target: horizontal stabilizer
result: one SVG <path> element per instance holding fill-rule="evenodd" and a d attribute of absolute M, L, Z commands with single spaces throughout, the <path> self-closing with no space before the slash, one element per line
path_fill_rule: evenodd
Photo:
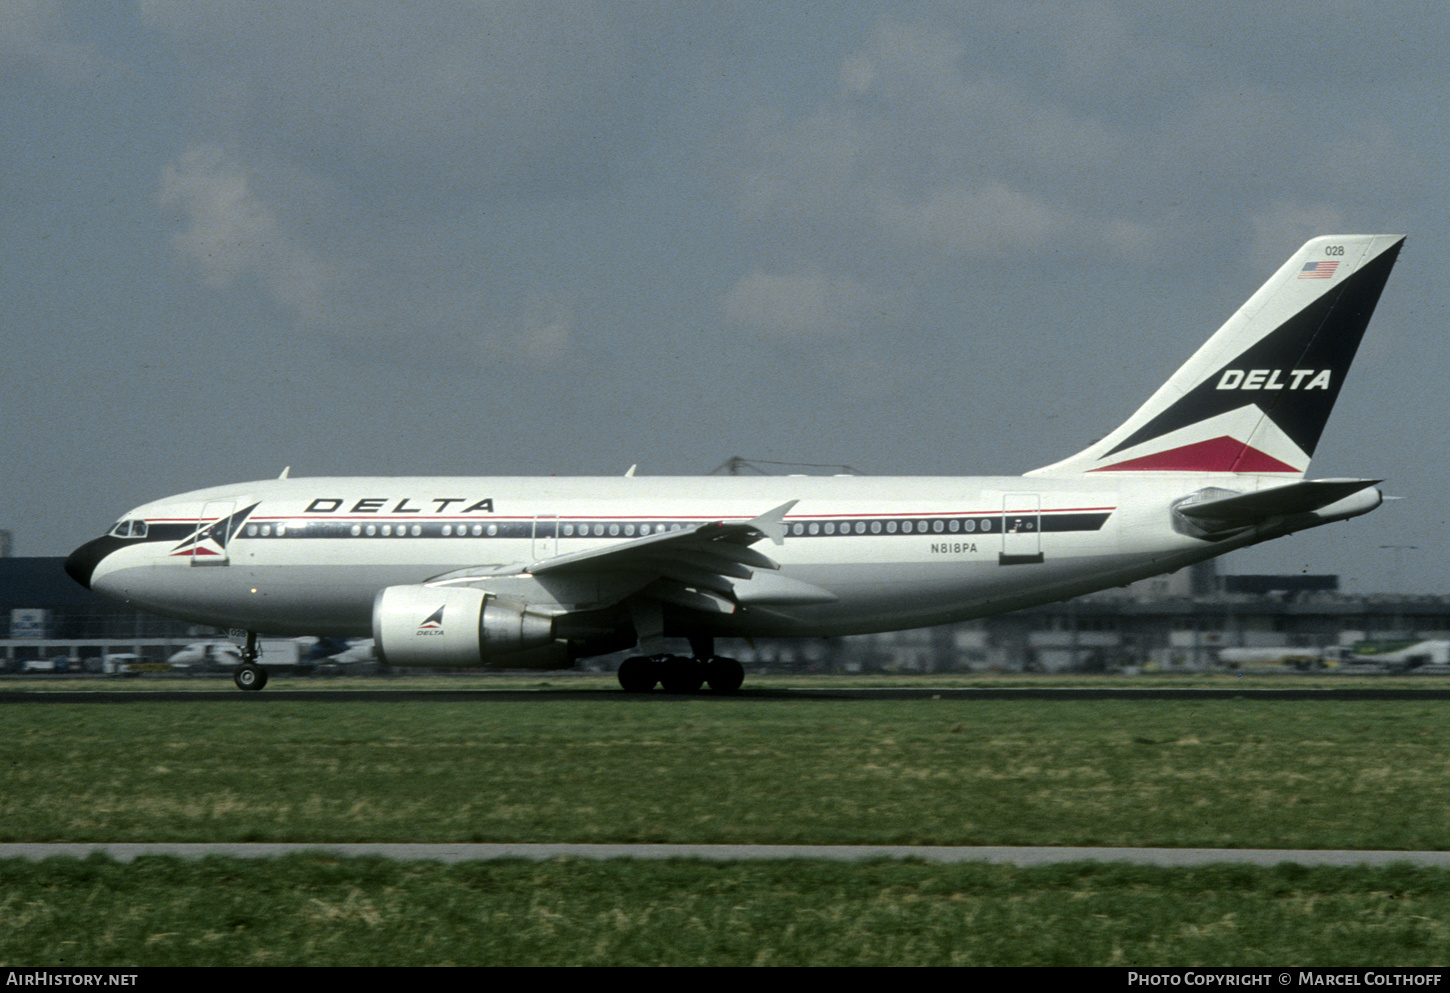
<path fill-rule="evenodd" d="M 1302 480 L 1286 485 L 1248 493 L 1223 496 L 1214 496 L 1194 502 L 1183 502 L 1174 507 L 1178 513 L 1206 530 L 1214 533 L 1255 526 L 1273 519 L 1317 512 L 1373 488 L 1380 480 L 1349 479 Z M 1381 497 L 1375 490 L 1373 505 L 1378 505 Z"/>

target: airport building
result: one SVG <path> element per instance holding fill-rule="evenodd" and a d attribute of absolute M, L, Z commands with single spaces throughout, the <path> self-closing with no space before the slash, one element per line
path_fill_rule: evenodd
<path fill-rule="evenodd" d="M 15 671 L 36 660 L 64 659 L 64 666 L 77 659 L 83 666 L 99 671 L 106 655 L 128 654 L 162 661 L 192 642 L 216 635 L 216 631 L 133 611 L 78 585 L 64 571 L 64 558 L 36 557 L 0 557 L 0 671 Z"/>
<path fill-rule="evenodd" d="M 1315 650 L 1367 640 L 1450 639 L 1450 595 L 1344 595 L 1335 576 L 1219 576 L 1210 561 L 1170 576 L 1152 578 L 1125 588 L 955 625 L 825 640 L 795 639 L 721 645 L 749 667 L 798 672 L 1119 671 L 1123 670 L 1196 671 L 1219 667 L 1219 651 L 1229 648 Z M 34 660 L 64 659 L 66 665 L 99 672 L 107 655 L 129 655 L 160 663 L 187 645 L 225 637 L 226 632 L 137 613 L 78 586 L 64 572 L 62 558 L 0 558 L 0 671 L 15 672 Z M 587 660 L 588 668 L 610 667 L 616 657 Z"/>
<path fill-rule="evenodd" d="M 1450 596 L 1347 596 L 1332 592 L 1220 592 L 1209 594 L 1141 598 L 1128 593 L 1092 596 L 951 626 L 842 639 L 838 647 L 801 660 L 804 668 L 910 672 L 955 671 L 1201 671 L 1219 668 L 1223 649 L 1283 649 L 1285 658 L 1364 641 L 1412 641 L 1450 638 Z M 783 643 L 778 650 L 812 652 Z"/>

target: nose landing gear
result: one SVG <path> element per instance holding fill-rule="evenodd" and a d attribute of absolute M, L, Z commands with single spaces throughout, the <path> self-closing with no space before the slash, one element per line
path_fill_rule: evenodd
<path fill-rule="evenodd" d="M 256 661 L 259 656 L 256 633 L 248 631 L 242 654 L 242 663 L 234 670 L 233 677 L 236 686 L 241 690 L 247 692 L 258 692 L 266 685 L 268 677 L 265 669 L 258 665 Z"/>

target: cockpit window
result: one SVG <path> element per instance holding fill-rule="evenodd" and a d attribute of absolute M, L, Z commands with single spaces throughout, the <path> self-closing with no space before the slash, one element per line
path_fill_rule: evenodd
<path fill-rule="evenodd" d="M 138 519 L 134 520 L 129 519 L 118 522 L 110 533 L 112 536 L 124 538 L 144 538 L 147 534 L 147 521 Z"/>

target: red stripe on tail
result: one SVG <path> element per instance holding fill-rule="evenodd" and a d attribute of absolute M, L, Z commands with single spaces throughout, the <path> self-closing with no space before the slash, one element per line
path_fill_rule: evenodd
<path fill-rule="evenodd" d="M 1177 472 L 1296 473 L 1300 470 L 1230 437 L 1222 436 L 1217 438 L 1163 451 L 1090 470 L 1095 472 L 1112 471 L 1170 471 Z"/>

